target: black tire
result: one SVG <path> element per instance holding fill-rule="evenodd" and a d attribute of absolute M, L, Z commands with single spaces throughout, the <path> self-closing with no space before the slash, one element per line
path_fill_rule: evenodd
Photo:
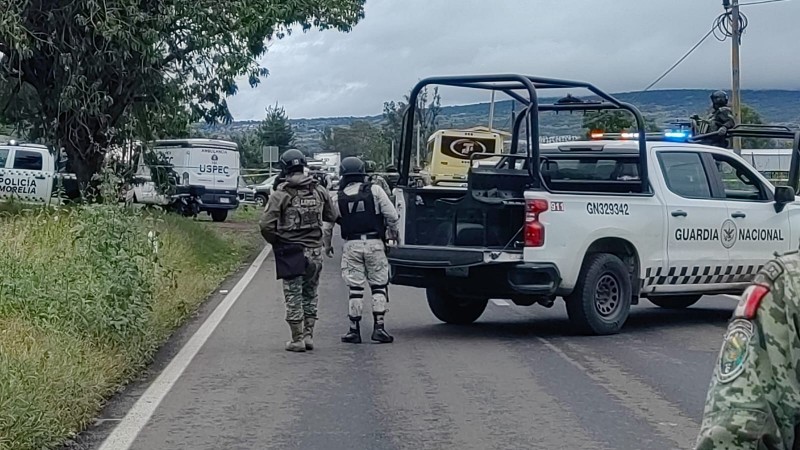
<path fill-rule="evenodd" d="M 224 222 L 227 218 L 228 214 L 228 210 L 210 210 L 209 213 L 211 217 L 213 222 Z"/>
<path fill-rule="evenodd" d="M 593 254 L 586 259 L 579 276 L 576 288 L 570 296 L 566 298 L 567 311 L 570 320 L 580 333 L 598 335 L 617 334 L 629 316 L 632 297 L 632 291 L 630 275 L 627 267 L 619 257 L 609 254 Z"/>
<path fill-rule="evenodd" d="M 488 299 L 461 298 L 453 295 L 441 288 L 427 288 L 427 298 L 429 306 L 434 315 L 443 322 L 450 324 L 470 324 L 477 320 L 483 313 L 488 303 Z"/>
<path fill-rule="evenodd" d="M 678 295 L 674 296 L 661 296 L 648 298 L 649 301 L 657 306 L 667 309 L 685 309 L 695 304 L 701 299 L 702 295 Z"/>
<path fill-rule="evenodd" d="M 267 196 L 263 194 L 256 194 L 254 200 L 257 206 L 261 208 L 262 208 L 266 207 L 268 200 Z"/>

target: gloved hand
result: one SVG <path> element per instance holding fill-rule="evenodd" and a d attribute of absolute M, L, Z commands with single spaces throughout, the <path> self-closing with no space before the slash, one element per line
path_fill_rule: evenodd
<path fill-rule="evenodd" d="M 333 258 L 334 254 L 334 250 L 332 246 L 325 248 L 325 253 L 328 258 Z"/>
<path fill-rule="evenodd" d="M 721 127 L 718 131 L 717 133 L 721 136 L 722 136 L 726 135 L 728 130 L 727 129 L 726 127 Z"/>

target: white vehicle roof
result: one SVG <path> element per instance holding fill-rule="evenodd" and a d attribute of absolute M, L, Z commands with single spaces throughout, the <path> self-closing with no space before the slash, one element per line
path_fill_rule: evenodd
<path fill-rule="evenodd" d="M 49 150 L 49 148 L 45 145 L 31 143 L 27 143 L 19 141 L 14 140 L 4 141 L 0 141 L 0 147 L 18 147 L 31 148 L 43 150 Z"/>
<path fill-rule="evenodd" d="M 599 154 L 606 152 L 611 153 L 630 153 L 637 156 L 639 151 L 638 141 L 632 140 L 628 141 L 610 140 L 587 140 L 585 141 L 580 141 L 540 144 L 540 150 L 547 153 L 563 153 L 568 154 L 570 149 L 576 152 L 580 149 L 584 149 L 588 152 L 593 148 Z M 731 150 L 722 149 L 722 148 L 694 143 L 667 141 L 647 141 L 646 144 L 649 155 L 654 153 L 656 148 L 661 148 L 668 147 L 672 149 L 679 147 L 683 147 L 689 149 L 701 149 L 705 151 L 710 151 L 733 154 Z"/>
<path fill-rule="evenodd" d="M 158 140 L 153 143 L 155 147 L 179 147 L 202 148 L 210 148 L 223 149 L 233 151 L 238 151 L 238 146 L 235 142 L 213 139 L 194 138 L 190 139 L 178 139 Z"/>

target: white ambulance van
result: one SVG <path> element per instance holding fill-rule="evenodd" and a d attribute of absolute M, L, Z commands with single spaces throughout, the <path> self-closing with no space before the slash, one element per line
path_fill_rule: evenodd
<path fill-rule="evenodd" d="M 186 139 L 182 140 L 162 140 L 152 143 L 156 153 L 161 155 L 171 166 L 182 186 L 195 188 L 201 202 L 201 211 L 207 212 L 215 222 L 225 221 L 229 211 L 237 209 L 239 202 L 237 193 L 240 168 L 240 157 L 237 144 L 227 141 L 208 139 Z M 170 203 L 171 199 L 164 195 L 158 193 L 155 184 L 150 177 L 151 171 L 140 154 L 136 177 L 144 182 L 133 186 L 133 202 L 137 203 L 164 206 Z"/>

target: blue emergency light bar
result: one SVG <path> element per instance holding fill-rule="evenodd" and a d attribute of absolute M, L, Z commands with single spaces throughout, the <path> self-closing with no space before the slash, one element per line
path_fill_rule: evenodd
<path fill-rule="evenodd" d="M 664 138 L 672 140 L 688 141 L 691 137 L 691 133 L 684 131 L 665 131 L 663 134 Z"/>

